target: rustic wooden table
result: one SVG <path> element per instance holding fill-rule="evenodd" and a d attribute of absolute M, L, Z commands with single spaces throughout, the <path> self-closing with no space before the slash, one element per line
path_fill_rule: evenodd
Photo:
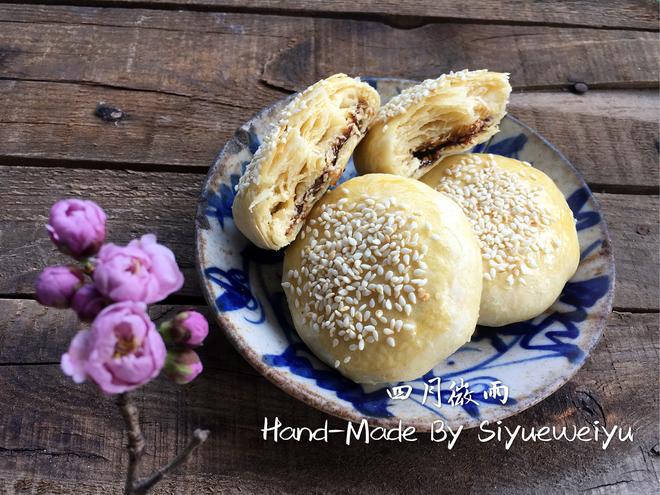
<path fill-rule="evenodd" d="M 611 233 L 617 265 L 615 308 L 601 342 L 577 376 L 552 396 L 504 424 L 515 426 L 616 424 L 634 427 L 634 442 L 612 444 L 605 452 L 593 443 L 516 444 L 510 452 L 495 444 L 479 444 L 475 431 L 466 431 L 452 452 L 430 442 L 344 446 L 341 442 L 276 444 L 260 440 L 263 416 L 278 416 L 287 424 L 321 426 L 327 416 L 289 397 L 256 373 L 215 329 L 202 354 L 207 371 L 189 387 L 177 387 L 158 379 L 138 394 L 148 446 L 144 469 L 154 469 L 182 447 L 196 426 L 210 427 L 213 435 L 185 469 L 159 487 L 159 493 L 356 493 L 445 492 L 500 493 L 657 493 L 659 464 L 658 337 L 659 286 L 658 170 L 658 5 L 655 0 L 538 2 L 531 0 L 473 1 L 277 0 L 60 0 L 57 5 L 7 4 L 0 5 L 0 464 L 0 493 L 119 493 L 127 460 L 122 422 L 113 403 L 90 386 L 74 386 L 59 370 L 59 360 L 78 324 L 72 313 L 42 308 L 34 300 L 33 280 L 43 266 L 63 260 L 52 248 L 43 228 L 49 207 L 57 198 L 79 196 L 97 200 L 108 212 L 111 238 L 121 242 L 150 230 L 174 250 L 187 278 L 184 290 L 154 312 L 164 315 L 185 304 L 205 307 L 194 268 L 194 211 L 208 165 L 234 129 L 265 105 L 334 72 L 419 79 L 466 67 L 510 71 L 514 91 L 509 112 L 540 131 L 583 172 L 602 206 Z M 124 111 L 118 122 L 105 121 L 94 113 L 100 101 Z M 590 91 L 580 95 L 568 91 L 575 82 L 587 82 Z"/>

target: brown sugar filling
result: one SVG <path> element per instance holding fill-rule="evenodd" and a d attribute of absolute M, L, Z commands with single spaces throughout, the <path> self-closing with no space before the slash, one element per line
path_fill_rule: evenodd
<path fill-rule="evenodd" d="M 305 191 L 301 198 L 296 198 L 295 205 L 296 211 L 287 230 L 287 235 L 294 229 L 296 225 L 306 217 L 316 201 L 319 193 L 326 185 L 333 185 L 327 183 L 332 180 L 331 175 L 335 168 L 339 152 L 348 139 L 354 135 L 364 133 L 364 125 L 366 116 L 364 111 L 368 106 L 366 102 L 360 99 L 356 107 L 355 112 L 351 114 L 349 122 L 345 130 L 336 139 L 331 148 L 331 153 L 332 159 L 328 161 L 322 173 L 315 180 L 311 187 Z M 340 177 L 335 176 L 333 183 Z"/>
<path fill-rule="evenodd" d="M 419 169 L 430 166 L 438 160 L 443 151 L 447 148 L 458 145 L 462 146 L 468 144 L 473 140 L 474 136 L 481 132 L 491 121 L 491 117 L 484 119 L 479 119 L 467 127 L 463 128 L 446 138 L 439 141 L 429 141 L 412 152 L 412 155 L 420 161 Z"/>

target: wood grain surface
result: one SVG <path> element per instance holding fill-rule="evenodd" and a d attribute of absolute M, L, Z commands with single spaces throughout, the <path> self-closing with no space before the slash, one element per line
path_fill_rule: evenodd
<path fill-rule="evenodd" d="M 482 67 L 510 73 L 514 88 L 558 88 L 580 80 L 595 87 L 655 87 L 658 79 L 658 47 L 656 33 L 622 30 L 458 23 L 431 24 L 415 29 L 397 29 L 378 22 L 205 12 L 173 12 L 156 10 L 55 7 L 8 5 L 0 9 L 0 58 L 5 79 L 84 83 L 187 96 L 231 104 L 271 96 L 274 87 L 286 90 L 298 90 L 334 72 L 358 73 L 367 76 L 388 76 L 421 79 L 451 70 Z"/>
<path fill-rule="evenodd" d="M 653 87 L 658 78 L 656 34 L 610 30 L 458 24 L 431 25 L 411 30 L 394 29 L 381 23 L 198 12 L 169 12 L 133 9 L 85 9 L 12 5 L 0 10 L 0 95 L 6 103 L 0 117 L 0 163 L 20 164 L 19 157 L 34 160 L 69 160 L 80 164 L 101 163 L 106 166 L 161 167 L 205 167 L 236 128 L 265 105 L 332 72 L 419 79 L 468 66 L 510 71 L 514 87 L 527 92 L 513 95 L 510 112 L 537 127 L 549 140 L 557 144 L 592 183 L 655 188 L 660 182 L 657 168 L 646 165 L 657 157 L 657 132 L 648 124 L 659 112 L 655 91 L 592 91 L 582 96 L 557 91 L 528 93 L 533 88 L 565 88 L 577 80 L 599 87 Z M 96 106 L 103 102 L 124 111 L 120 122 L 104 122 L 95 115 Z M 582 64 L 588 50 L 593 63 Z"/>
<path fill-rule="evenodd" d="M 506 23 L 512 22 L 554 24 L 577 26 L 612 26 L 654 30 L 658 28 L 658 16 L 657 3 L 652 0 L 629 0 L 624 2 L 608 0 L 566 1 L 543 2 L 528 0 L 475 0 L 467 2 L 452 0 L 419 0 L 413 1 L 379 0 L 173 0 L 149 0 L 148 4 L 173 8 L 190 8 L 226 10 L 260 13 L 266 12 L 286 14 L 326 16 L 344 16 L 375 17 L 387 23 L 409 27 L 431 22 L 449 20 L 473 20 Z M 120 6 L 145 5 L 145 0 L 106 0 L 106 4 Z"/>
<path fill-rule="evenodd" d="M 76 83 L 55 84 L 30 81 L 0 81 L 0 97 L 6 94 L 4 115 L 0 115 L 0 139 L 3 143 L 0 162 L 17 166 L 48 163 L 57 160 L 59 165 L 91 165 L 95 167 L 131 168 L 144 170 L 158 168 L 176 170 L 195 168 L 205 171 L 226 140 L 230 138 L 237 128 L 266 105 L 284 96 L 278 93 L 262 101 L 247 101 L 244 107 L 196 100 L 186 97 L 120 89 L 104 88 Z M 592 185 L 618 190 L 632 187 L 657 193 L 660 177 L 659 168 L 650 166 L 657 158 L 657 132 L 653 124 L 660 107 L 656 92 L 649 90 L 624 90 L 620 91 L 591 91 L 584 95 L 553 91 L 516 93 L 512 96 L 509 112 L 535 128 L 560 149 Z M 122 110 L 126 116 L 120 122 L 105 122 L 95 115 L 95 108 L 102 102 Z M 48 88 L 49 99 L 43 99 L 44 87 Z"/>
<path fill-rule="evenodd" d="M 287 396 L 249 368 L 217 332 L 205 348 L 206 372 L 192 384 L 181 388 L 159 380 L 140 391 L 138 400 L 149 447 L 144 469 L 154 468 L 180 448 L 197 425 L 212 429 L 212 437 L 173 485 L 164 485 L 157 493 L 205 493 L 300 493 L 342 492 L 413 493 L 419 492 L 534 493 L 552 485 L 554 491 L 602 493 L 608 485 L 616 484 L 616 493 L 651 493 L 657 482 L 658 465 L 657 450 L 658 395 L 648 392 L 658 383 L 647 367 L 658 365 L 658 315 L 613 313 L 601 343 L 575 378 L 539 405 L 503 422 L 507 426 L 589 426 L 595 423 L 633 428 L 633 441 L 613 444 L 604 452 L 598 443 L 515 443 L 509 451 L 494 443 L 479 443 L 478 430 L 465 431 L 451 452 L 421 435 L 416 443 L 390 445 L 382 443 L 344 445 L 340 438 L 331 438 L 329 443 L 276 443 L 262 440 L 260 432 L 264 416 L 280 418 L 287 425 L 321 427 L 327 416 Z M 0 466 L 8 487 L 35 487 L 32 474 L 48 472 L 51 481 L 46 487 L 67 493 L 81 480 L 87 493 L 118 489 L 126 456 L 122 446 L 121 423 L 112 401 L 101 396 L 90 386 L 73 386 L 53 362 L 65 348 L 73 329 L 50 332 L 70 318 L 55 310 L 44 309 L 31 300 L 0 301 L 2 314 L 18 316 L 0 324 L 0 343 L 16 332 L 32 333 L 35 341 L 47 343 L 48 350 L 31 349 L 30 364 L 6 363 L 7 355 L 0 355 L 0 389 L 13 398 L 0 419 L 4 442 L 0 454 Z M 329 419 L 332 427 L 343 427 L 341 420 Z M 534 476 L 511 476 L 523 469 Z M 27 416 L 22 405 L 29 404 L 32 412 Z M 635 405 L 631 408 L 630 397 L 635 397 Z M 285 473 L 296 473 L 291 480 Z"/>
<path fill-rule="evenodd" d="M 328 444 L 262 441 L 260 431 L 265 415 L 293 426 L 345 425 L 279 391 L 242 359 L 215 326 L 201 353 L 206 370 L 191 386 L 179 387 L 158 379 L 137 394 L 148 444 L 143 469 L 154 469 L 183 447 L 195 427 L 209 427 L 213 435 L 186 467 L 156 489 L 159 494 L 236 493 L 323 493 L 656 494 L 660 488 L 660 411 L 658 402 L 660 281 L 658 86 L 659 82 L 658 5 L 656 1 L 534 0 L 417 1 L 371 0 L 59 0 L 0 3 L 0 405 L 0 494 L 120 493 L 127 458 L 121 420 L 112 401 L 87 385 L 75 386 L 59 371 L 59 359 L 79 325 L 72 312 L 43 308 L 34 301 L 33 281 L 44 266 L 66 260 L 52 248 L 43 228 L 50 205 L 59 198 L 79 196 L 98 201 L 108 214 L 109 238 L 120 243 L 150 231 L 175 252 L 187 280 L 181 293 L 152 308 L 154 318 L 164 318 L 190 305 L 208 314 L 194 268 L 194 215 L 205 174 L 215 155 L 239 125 L 266 105 L 331 73 L 421 79 L 464 67 L 509 71 L 514 88 L 509 111 L 556 145 L 584 175 L 599 202 L 610 231 L 617 268 L 615 308 L 602 339 L 579 373 L 554 395 L 502 424 L 511 427 L 617 425 L 634 430 L 634 440 L 601 449 L 599 443 L 515 443 L 510 451 L 495 443 L 479 443 L 477 430 L 466 431 L 452 451 L 422 435 L 414 444 L 344 445 L 337 437 Z M 99 103 L 120 111 L 117 122 L 104 121 L 95 112 Z M 570 92 L 575 82 L 586 82 L 590 91 L 580 95 Z"/>
<path fill-rule="evenodd" d="M 50 205 L 58 199 L 65 197 L 83 197 L 97 201 L 108 213 L 109 237 L 120 244 L 149 231 L 156 233 L 159 239 L 173 249 L 186 278 L 184 287 L 180 294 L 201 297 L 194 265 L 194 220 L 197 202 L 205 176 L 201 174 L 150 172 L 118 170 L 97 170 L 0 166 L 0 232 L 4 248 L 0 253 L 0 294 L 33 294 L 33 285 L 37 275 L 45 265 L 66 261 L 52 246 L 44 230 Z M 658 291 L 659 254 L 657 248 L 660 236 L 657 220 L 659 213 L 658 197 L 653 195 L 630 195 L 597 193 L 596 197 L 601 206 L 611 234 L 618 273 L 614 307 L 659 310 Z"/>

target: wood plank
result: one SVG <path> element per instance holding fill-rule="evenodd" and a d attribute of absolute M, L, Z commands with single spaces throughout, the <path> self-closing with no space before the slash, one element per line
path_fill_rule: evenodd
<path fill-rule="evenodd" d="M 194 263 L 194 215 L 204 179 L 203 174 L 153 173 L 129 171 L 108 171 L 52 168 L 2 167 L 0 185 L 0 245 L 4 246 L 0 254 L 0 294 L 33 294 L 33 284 L 42 266 L 65 262 L 71 260 L 55 250 L 44 230 L 50 207 L 59 198 L 73 196 L 96 200 L 109 214 L 107 238 L 118 244 L 122 244 L 151 231 L 176 254 L 178 263 L 185 277 L 185 284 L 180 294 L 201 296 Z"/>
<path fill-rule="evenodd" d="M 657 277 L 660 270 L 660 254 L 658 249 L 660 236 L 660 227 L 657 220 L 660 214 L 660 203 L 657 196 L 637 196 L 610 194 L 594 194 L 601 207 L 611 236 L 616 266 L 616 285 L 614 303 L 615 307 L 634 309 L 652 309 L 657 310 L 659 306 L 660 282 Z M 636 293 L 645 292 L 643 297 L 632 296 Z"/>
<path fill-rule="evenodd" d="M 181 448 L 194 427 L 210 427 L 213 436 L 194 456 L 191 463 L 155 493 L 246 492 L 272 493 L 363 492 L 388 493 L 446 491 L 452 492 L 481 491 L 498 494 L 587 492 L 607 494 L 610 484 L 620 493 L 654 493 L 658 485 L 657 427 L 658 413 L 657 381 L 652 369 L 658 369 L 658 315 L 616 313 L 612 317 L 602 340 L 577 376 L 541 404 L 503 422 L 507 427 L 592 426 L 597 419 L 602 425 L 634 428 L 633 442 L 615 442 L 603 451 L 599 444 L 581 442 L 517 443 L 507 452 L 500 443 L 479 443 L 477 430 L 465 431 L 450 453 L 443 444 L 432 444 L 424 434 L 416 442 L 391 445 L 382 442 L 346 446 L 341 439 L 332 436 L 329 442 L 289 442 L 285 445 L 262 440 L 259 431 L 265 417 L 279 417 L 286 425 L 321 427 L 327 416 L 289 397 L 259 376 L 210 369 L 192 384 L 183 388 L 158 380 L 138 392 L 148 446 L 144 469 L 152 469 Z M 55 365 L 0 366 L 0 400 L 5 405 L 0 421 L 0 488 L 70 493 L 81 482 L 85 492 L 117 491 L 126 461 L 120 419 L 112 402 L 89 386 L 74 386 Z M 224 360 L 232 350 L 224 347 L 209 355 L 212 360 Z M 29 320 L 14 326 L 13 332 L 32 332 Z M 522 464 L 535 476 L 510 476 Z M 330 427 L 346 427 L 344 422 L 330 418 Z M 291 484 L 290 472 L 296 472 L 296 483 Z"/>
<path fill-rule="evenodd" d="M 494 70 L 511 72 L 515 88 L 564 87 L 575 81 L 583 81 L 595 87 L 656 87 L 659 79 L 657 61 L 659 50 L 656 33 L 631 31 L 539 26 L 508 26 L 462 23 L 431 24 L 415 29 L 398 29 L 376 22 L 324 18 L 320 19 L 204 12 L 41 6 L 3 5 L 0 11 L 0 58 L 5 79 L 75 82 L 189 96 L 229 104 L 273 97 L 273 86 L 287 90 L 296 90 L 337 71 L 374 76 L 391 76 L 422 79 L 454 69 L 487 67 Z"/>
<path fill-rule="evenodd" d="M 657 5 L 651 0 L 621 2 L 596 0 L 583 0 L 579 2 L 544 2 L 504 0 L 480 0 L 468 2 L 458 2 L 451 0 L 420 0 L 413 2 L 401 2 L 394 0 L 288 0 L 284 2 L 276 0 L 148 0 L 105 0 L 112 5 L 150 4 L 154 6 L 169 6 L 220 9 L 238 9 L 248 11 L 308 15 L 374 15 L 382 18 L 386 22 L 407 26 L 447 19 L 505 22 L 544 23 L 602 27 L 606 26 L 640 28 L 654 30 L 658 28 L 658 16 Z"/>
<path fill-rule="evenodd" d="M 0 244 L 4 247 L 0 252 L 0 294 L 33 294 L 34 280 L 43 266 L 62 262 L 67 259 L 54 250 L 43 228 L 50 207 L 58 198 L 76 196 L 96 200 L 108 213 L 109 238 L 120 244 L 147 232 L 155 232 L 160 240 L 173 249 L 186 278 L 182 295 L 201 296 L 194 264 L 194 218 L 198 196 L 204 179 L 202 174 L 127 171 L 123 170 L 97 170 L 27 167 L 0 167 Z M 595 195 L 602 206 L 610 230 L 617 267 L 617 288 L 614 305 L 619 308 L 658 309 L 659 282 L 657 276 L 660 263 L 657 247 L 660 234 L 657 222 L 659 211 L 659 197 L 600 193 Z"/>
<path fill-rule="evenodd" d="M 97 162 L 106 167 L 148 167 L 153 165 L 174 170 L 183 167 L 207 168 L 224 143 L 245 120 L 258 111 L 258 107 L 246 108 L 167 94 L 97 87 L 89 85 L 0 80 L 0 97 L 6 109 L 0 116 L 0 160 L 20 164 L 20 159 L 68 160 L 78 162 Z M 95 110 L 100 101 L 125 111 L 126 117 L 117 123 L 105 122 L 95 115 Z M 42 98 L 45 91 L 50 97 Z"/>
<path fill-rule="evenodd" d="M 265 101 L 247 99 L 245 107 L 167 94 L 107 88 L 79 84 L 0 80 L 0 96 L 4 111 L 0 115 L 0 162 L 22 165 L 22 158 L 29 158 L 31 163 L 40 160 L 69 160 L 77 162 L 98 162 L 99 166 L 144 168 L 169 167 L 173 170 L 188 167 L 206 168 L 225 142 L 242 123 L 281 94 Z M 538 130 L 570 159 L 591 183 L 650 188 L 660 185 L 660 170 L 652 165 L 657 159 L 656 117 L 660 109 L 660 99 L 654 90 L 593 91 L 581 96 L 559 91 L 515 93 L 512 97 L 509 112 Z M 118 123 L 105 122 L 93 114 L 98 102 L 105 102 L 124 111 L 127 117 Z"/>
<path fill-rule="evenodd" d="M 657 166 L 658 152 L 657 117 L 660 113 L 660 101 L 657 91 L 590 91 L 584 95 L 550 92 L 521 93 L 513 94 L 509 108 L 510 113 L 538 131 L 565 155 L 593 186 L 616 185 L 621 188 L 632 186 L 644 186 L 657 194 L 660 181 L 660 171 Z"/>
<path fill-rule="evenodd" d="M 4 317 L 0 322 L 0 365 L 56 364 L 67 349 L 72 338 L 78 330 L 87 326 L 79 321 L 72 310 L 59 310 L 44 307 L 32 299 L 0 299 L 0 312 Z M 202 347 L 198 351 L 208 369 L 223 370 L 258 375 L 257 371 L 244 361 L 223 336 L 207 305 L 159 305 L 150 306 L 150 315 L 157 324 L 172 318 L 179 312 L 189 309 L 194 309 L 205 315 L 211 324 L 209 336 Z"/>

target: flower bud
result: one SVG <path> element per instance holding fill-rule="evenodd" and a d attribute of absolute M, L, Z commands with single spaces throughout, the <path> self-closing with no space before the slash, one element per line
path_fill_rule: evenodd
<path fill-rule="evenodd" d="M 188 383 L 197 377 L 203 371 L 203 366 L 197 353 L 190 349 L 182 349 L 168 352 L 163 372 L 166 377 L 178 384 L 184 384 Z"/>
<path fill-rule="evenodd" d="M 83 271 L 75 267 L 65 266 L 52 266 L 44 269 L 39 276 L 35 285 L 37 302 L 45 306 L 49 306 L 59 308 L 66 308 L 70 306 L 73 295 L 83 284 L 84 280 Z"/>
<path fill-rule="evenodd" d="M 202 344 L 207 335 L 209 330 L 208 323 L 205 317 L 197 311 L 190 310 L 178 314 L 172 321 L 162 325 L 160 331 L 167 342 L 183 345 L 190 347 L 196 347 Z"/>
<path fill-rule="evenodd" d="M 76 199 L 69 199 L 56 202 L 50 210 L 49 223 L 46 227 L 53 243 L 63 252 L 77 259 L 83 259 L 96 253 L 105 240 L 105 226 L 106 216 L 102 209 L 94 202 Z"/>
<path fill-rule="evenodd" d="M 107 304 L 106 300 L 92 284 L 86 284 L 76 291 L 71 300 L 71 308 L 77 313 L 80 320 L 91 322 L 97 315 Z"/>

